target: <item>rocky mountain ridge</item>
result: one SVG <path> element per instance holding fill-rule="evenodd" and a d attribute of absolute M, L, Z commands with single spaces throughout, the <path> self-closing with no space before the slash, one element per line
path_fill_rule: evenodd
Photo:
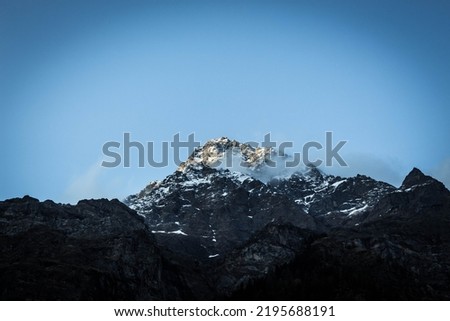
<path fill-rule="evenodd" d="M 114 300 L 245 299 L 332 300 L 450 299 L 450 193 L 443 184 L 415 168 L 407 176 L 399 188 L 363 175 L 345 178 L 328 175 L 313 167 L 287 171 L 270 165 L 271 157 L 286 157 L 266 148 L 257 148 L 221 137 L 196 150 L 174 173 L 163 180 L 151 183 L 138 194 L 130 196 L 124 202 L 103 200 L 80 201 L 76 206 L 56 204 L 50 201 L 40 202 L 29 197 L 0 202 L 0 238 L 2 246 L 0 261 L 1 299 L 110 299 Z M 223 167 L 227 154 L 239 162 L 239 166 Z"/>

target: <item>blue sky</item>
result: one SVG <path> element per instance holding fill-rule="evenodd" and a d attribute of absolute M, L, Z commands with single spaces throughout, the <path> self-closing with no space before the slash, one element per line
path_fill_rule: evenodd
<path fill-rule="evenodd" d="M 29 194 L 38 198 L 72 203 L 82 198 L 115 197 L 122 198 L 141 189 L 151 180 L 163 178 L 175 170 L 175 164 L 165 168 L 137 167 L 137 158 L 130 168 L 101 168 L 102 146 L 107 141 L 122 141 L 124 132 L 129 132 L 134 141 L 159 143 L 171 140 L 177 132 L 184 139 L 192 132 L 200 142 L 223 135 L 242 141 L 261 141 L 268 131 L 276 141 L 292 141 L 297 152 L 305 142 L 313 140 L 325 143 L 325 131 L 333 131 L 335 139 L 349 141 L 341 151 L 349 167 L 325 168 L 326 172 L 344 175 L 364 174 L 399 185 L 404 177 L 414 166 L 450 185 L 450 36 L 450 3 L 446 1 L 114 1 L 50 1 L 0 0 L 0 92 L 2 152 L 0 163 L 0 200 Z"/>

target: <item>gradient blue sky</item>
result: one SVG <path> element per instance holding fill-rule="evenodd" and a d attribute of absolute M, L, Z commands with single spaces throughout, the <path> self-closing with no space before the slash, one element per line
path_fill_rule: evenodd
<path fill-rule="evenodd" d="M 345 175 L 365 174 L 398 185 L 414 165 L 450 185 L 450 1 L 92 1 L 66 1 L 0 0 L 0 96 L 1 120 L 0 199 L 26 195 L 63 202 L 74 202 L 82 198 L 114 197 L 122 198 L 143 188 L 150 180 L 161 179 L 176 169 L 175 164 L 165 168 L 138 168 L 136 160 L 131 168 L 102 169 L 102 145 L 107 141 L 121 141 L 124 132 L 129 132 L 135 141 L 170 141 L 178 131 L 183 139 L 192 132 L 202 142 L 215 137 L 226 136 L 242 141 L 261 141 L 268 131 L 278 141 L 293 141 L 296 152 L 309 140 L 325 141 L 325 131 L 333 131 L 336 140 L 349 140 L 341 152 L 350 167 L 324 169 L 330 173 Z"/>

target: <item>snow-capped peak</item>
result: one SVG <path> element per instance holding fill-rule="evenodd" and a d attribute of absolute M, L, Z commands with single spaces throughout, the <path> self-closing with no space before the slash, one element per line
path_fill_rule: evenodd
<path fill-rule="evenodd" d="M 286 178 L 290 176 L 294 173 L 300 171 L 300 167 L 290 167 L 286 166 L 289 157 L 284 155 L 280 156 L 273 148 L 253 146 L 251 144 L 243 143 L 224 137 L 207 141 L 202 147 L 196 149 L 189 158 L 178 167 L 177 171 L 181 172 L 185 172 L 190 169 L 200 168 L 204 166 L 221 170 L 227 170 L 247 175 L 255 178 L 263 182 L 267 182 L 274 178 Z"/>
<path fill-rule="evenodd" d="M 194 166 L 201 164 L 213 168 L 221 168 L 229 166 L 233 166 L 235 161 L 239 163 L 238 165 L 245 167 L 258 167 L 269 159 L 271 154 L 275 152 L 271 148 L 259 147 L 253 147 L 248 144 L 243 144 L 235 140 L 231 140 L 226 137 L 208 140 L 202 147 L 196 149 L 186 162 L 183 163 L 179 166 L 178 171 L 183 171 L 190 166 Z"/>

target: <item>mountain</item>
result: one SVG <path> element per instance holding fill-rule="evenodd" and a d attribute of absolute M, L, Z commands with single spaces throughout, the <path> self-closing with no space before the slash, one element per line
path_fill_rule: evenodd
<path fill-rule="evenodd" d="M 203 147 L 196 150 L 185 163 L 181 164 L 177 171 L 161 181 L 152 182 L 138 194 L 128 197 L 124 202 L 144 217 L 159 243 L 182 255 L 202 261 L 222 256 L 249 240 L 254 234 L 269 224 L 288 224 L 308 230 L 325 231 L 334 226 L 354 226 L 360 224 L 379 200 L 385 195 L 396 190 L 394 186 L 359 175 L 353 178 L 344 178 L 326 175 L 314 167 L 292 170 L 276 167 L 269 167 L 266 160 L 275 154 L 269 148 L 256 148 L 223 138 L 207 142 Z M 234 163 L 225 167 L 229 155 Z"/>
<path fill-rule="evenodd" d="M 414 168 L 399 188 L 363 175 L 346 178 L 329 175 L 314 167 L 288 168 L 282 166 L 289 159 L 270 148 L 258 148 L 223 137 L 208 142 L 198 149 L 171 175 L 160 181 L 152 182 L 140 192 L 127 198 L 124 202 L 103 200 L 80 201 L 76 206 L 56 204 L 50 201 L 40 202 L 29 197 L 0 202 L 0 238 L 3 245 L 0 260 L 1 299 L 84 299 L 157 300 L 202 299 L 371 300 L 411 300 L 450 299 L 450 193 L 443 184 Z"/>

